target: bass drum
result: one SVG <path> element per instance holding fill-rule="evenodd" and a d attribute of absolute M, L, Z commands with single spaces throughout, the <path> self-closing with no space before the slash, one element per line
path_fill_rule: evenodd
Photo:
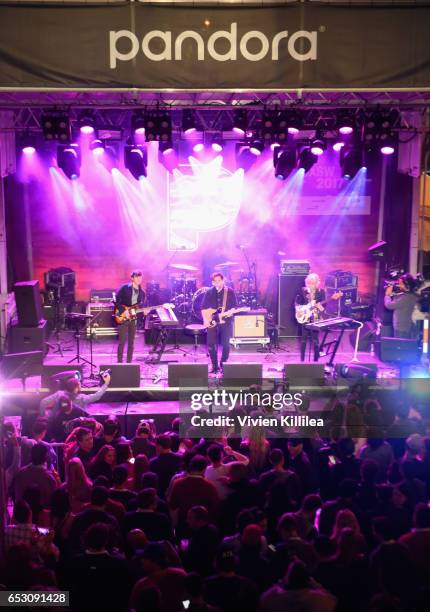
<path fill-rule="evenodd" d="M 211 288 L 209 287 L 202 287 L 196 291 L 193 296 L 192 301 L 192 312 L 194 316 L 197 320 L 202 321 L 201 311 L 204 297 L 206 292 Z"/>

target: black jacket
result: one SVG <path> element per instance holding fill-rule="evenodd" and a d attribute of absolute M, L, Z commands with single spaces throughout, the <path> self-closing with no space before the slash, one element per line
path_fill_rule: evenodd
<path fill-rule="evenodd" d="M 214 286 L 205 293 L 202 305 L 202 309 L 212 308 L 216 310 L 218 306 L 217 299 L 217 291 Z M 237 302 L 235 293 L 231 288 L 227 288 L 227 295 L 226 306 L 225 310 L 228 310 L 237 306 Z M 222 305 L 222 298 L 221 300 L 221 307 Z"/>
<path fill-rule="evenodd" d="M 127 306 L 131 306 L 132 294 L 132 283 L 128 283 L 121 286 L 116 293 L 116 299 L 115 304 L 118 309 L 119 313 L 121 313 L 123 309 L 122 308 L 123 305 Z M 144 304 L 145 298 L 145 293 L 139 285 L 139 290 L 138 299 L 136 307 L 140 307 Z"/>
<path fill-rule="evenodd" d="M 310 299 L 309 294 L 306 287 L 303 287 L 300 292 L 296 295 L 295 304 L 298 305 L 305 305 L 309 303 Z M 317 289 L 315 293 L 315 299 L 316 303 L 320 303 L 325 301 L 326 297 L 324 289 Z"/>

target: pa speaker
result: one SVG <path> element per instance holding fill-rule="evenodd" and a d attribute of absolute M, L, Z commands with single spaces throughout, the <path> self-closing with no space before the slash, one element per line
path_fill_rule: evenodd
<path fill-rule="evenodd" d="M 82 364 L 67 364 L 53 363 L 49 364 L 43 365 L 41 379 L 41 385 L 45 388 L 50 388 L 58 386 L 53 384 L 53 380 L 56 374 L 70 372 L 70 377 L 74 377 L 73 376 L 75 372 L 79 372 L 79 379 L 82 380 L 83 376 L 83 368 Z"/>
<path fill-rule="evenodd" d="M 261 363 L 248 364 L 238 363 L 223 363 L 223 384 L 226 386 L 249 387 L 252 385 L 262 385 L 263 367 Z"/>
<path fill-rule="evenodd" d="M 208 387 L 208 364 L 182 364 L 172 363 L 168 365 L 168 383 L 169 387 Z"/>
<path fill-rule="evenodd" d="M 401 364 L 413 364 L 418 362 L 420 358 L 417 340 L 389 337 L 381 337 L 380 342 L 380 359 L 384 362 L 393 362 Z"/>
<path fill-rule="evenodd" d="M 39 287 L 39 283 L 36 279 L 31 281 L 16 283 L 13 288 L 16 304 L 19 326 L 26 327 L 37 327 L 42 318 L 42 305 Z"/>
<path fill-rule="evenodd" d="M 99 366 L 99 371 L 102 372 L 107 370 L 111 370 L 111 379 L 110 386 L 114 388 L 136 388 L 140 387 L 140 364 L 106 364 Z"/>
<path fill-rule="evenodd" d="M 295 300 L 297 295 L 304 285 L 305 275 L 279 275 L 278 280 L 278 315 L 279 337 L 284 337 L 297 336 L 298 332 L 298 324 L 295 318 Z"/>
<path fill-rule="evenodd" d="M 42 369 L 43 355 L 42 351 L 29 351 L 31 352 L 19 353 L 12 353 L 4 355 L 0 363 L 0 370 L 1 374 L 5 379 L 22 378 L 26 378 L 29 376 L 40 374 Z"/>
<path fill-rule="evenodd" d="M 9 352 L 14 353 L 37 351 L 42 351 L 45 356 L 47 349 L 45 342 L 46 340 L 47 322 L 43 319 L 36 327 L 12 326 L 9 329 Z"/>
<path fill-rule="evenodd" d="M 285 378 L 289 381 L 292 386 L 303 385 L 324 385 L 324 364 L 315 363 L 313 364 L 307 364 L 301 363 L 299 364 L 285 364 L 284 371 Z"/>

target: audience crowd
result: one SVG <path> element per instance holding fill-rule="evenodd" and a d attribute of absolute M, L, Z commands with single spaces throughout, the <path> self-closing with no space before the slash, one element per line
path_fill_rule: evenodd
<path fill-rule="evenodd" d="M 98 422 L 88 416 L 82 403 L 75 406 L 70 394 L 58 392 L 44 407 L 25 436 L 18 437 L 12 424 L 5 423 L 4 449 L 9 515 L 4 538 L 5 555 L 0 574 L 2 590 L 69 591 L 71 611 L 96 610 L 150 612 L 177 612 L 187 609 L 194 612 L 275 612 L 287 610 L 300 612 L 425 611 L 430 597 L 430 437 L 426 437 L 426 417 L 403 403 L 383 408 L 375 399 L 362 405 L 357 398 L 331 407 L 332 427 L 325 438 L 314 432 L 310 437 L 268 437 L 264 429 L 254 428 L 240 435 L 218 430 L 214 438 L 196 438 L 180 434 L 180 418 L 175 419 L 167 431 L 157 432 L 152 421 L 141 421 L 132 439 L 126 439 L 115 416 Z M 363 417 L 358 428 L 350 431 L 342 425 L 359 412 Z"/>

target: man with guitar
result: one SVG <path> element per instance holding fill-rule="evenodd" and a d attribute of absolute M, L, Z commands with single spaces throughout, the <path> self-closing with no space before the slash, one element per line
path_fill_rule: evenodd
<path fill-rule="evenodd" d="M 142 277 L 142 271 L 133 271 L 131 274 L 131 283 L 124 284 L 118 289 L 115 299 L 115 317 L 118 324 L 118 334 L 119 342 L 117 352 L 118 363 L 122 363 L 125 344 L 127 339 L 127 362 L 130 363 L 133 358 L 134 344 L 137 324 L 136 319 L 136 309 L 142 311 L 142 307 L 145 300 L 145 292 L 141 289 Z"/>
<path fill-rule="evenodd" d="M 230 349 L 230 345 L 229 341 L 232 334 L 231 315 L 238 311 L 236 296 L 233 290 L 227 287 L 225 284 L 223 275 L 219 272 L 212 273 L 212 283 L 213 287 L 206 292 L 203 301 L 201 311 L 204 325 L 207 327 L 207 340 L 208 350 L 212 364 L 212 372 L 216 374 L 219 370 L 218 361 L 217 347 L 218 341 L 222 344 L 221 367 L 228 360 Z"/>
<path fill-rule="evenodd" d="M 314 361 L 318 361 L 320 356 L 318 331 L 307 329 L 305 324 L 315 322 L 323 318 L 324 308 L 327 301 L 326 297 L 325 290 L 320 287 L 320 279 L 317 273 L 310 273 L 305 280 L 305 286 L 297 295 L 295 301 L 295 307 L 296 319 L 301 325 L 301 344 L 300 348 L 301 358 L 302 363 L 305 359 L 306 347 L 308 340 L 313 347 L 314 357 Z M 341 291 L 332 295 L 330 299 L 339 299 L 342 295 Z"/>

